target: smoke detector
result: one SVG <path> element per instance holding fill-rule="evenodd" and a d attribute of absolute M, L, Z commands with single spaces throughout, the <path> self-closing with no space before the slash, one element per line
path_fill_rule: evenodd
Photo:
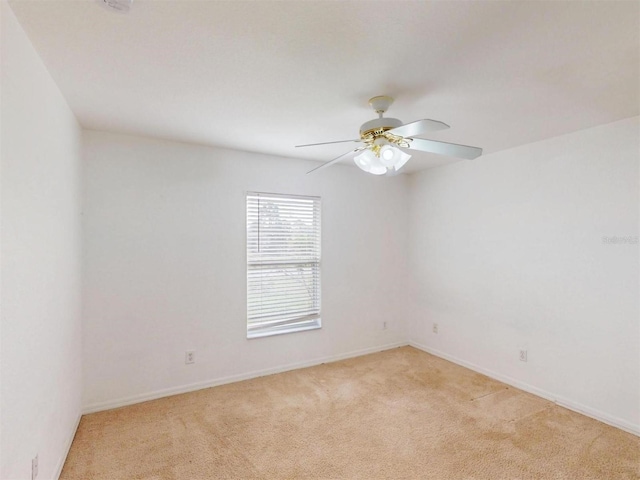
<path fill-rule="evenodd" d="M 96 0 L 96 2 L 105 8 L 111 11 L 118 13 L 125 13 L 129 12 L 133 0 Z"/>

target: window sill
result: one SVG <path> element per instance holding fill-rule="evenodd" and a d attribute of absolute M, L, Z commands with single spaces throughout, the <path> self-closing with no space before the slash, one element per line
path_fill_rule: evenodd
<path fill-rule="evenodd" d="M 247 332 L 247 339 L 253 339 L 276 335 L 286 334 L 304 331 L 319 329 L 321 328 L 321 319 L 319 318 L 296 325 L 288 325 L 273 327 L 266 327 Z"/>

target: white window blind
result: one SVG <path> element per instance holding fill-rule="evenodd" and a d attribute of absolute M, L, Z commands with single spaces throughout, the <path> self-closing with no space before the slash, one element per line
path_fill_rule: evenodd
<path fill-rule="evenodd" d="M 320 310 L 321 213 L 321 202 L 319 197 L 308 197 L 249 192 L 247 196 L 247 334 L 249 338 L 317 328 L 321 327 Z"/>

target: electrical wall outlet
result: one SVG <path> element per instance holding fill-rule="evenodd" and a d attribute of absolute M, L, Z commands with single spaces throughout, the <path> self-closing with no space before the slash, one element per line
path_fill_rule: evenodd
<path fill-rule="evenodd" d="M 432 329 L 433 333 L 438 334 L 438 325 L 437 323 L 433 323 L 433 325 Z"/>
<path fill-rule="evenodd" d="M 32 480 L 34 480 L 37 478 L 38 474 L 38 455 L 39 457 L 38 453 L 32 460 Z"/>
<path fill-rule="evenodd" d="M 519 360 L 523 362 L 527 362 L 527 350 L 520 350 L 519 355 Z"/>
<path fill-rule="evenodd" d="M 187 351 L 185 354 L 185 364 L 191 364 L 195 363 L 195 351 Z"/>

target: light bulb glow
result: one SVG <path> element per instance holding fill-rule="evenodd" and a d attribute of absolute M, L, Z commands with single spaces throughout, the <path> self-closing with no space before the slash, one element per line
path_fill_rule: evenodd
<path fill-rule="evenodd" d="M 390 145 L 384 145 L 380 150 L 380 159 L 384 165 L 384 166 L 388 168 L 392 168 L 396 163 L 397 149 Z"/>

